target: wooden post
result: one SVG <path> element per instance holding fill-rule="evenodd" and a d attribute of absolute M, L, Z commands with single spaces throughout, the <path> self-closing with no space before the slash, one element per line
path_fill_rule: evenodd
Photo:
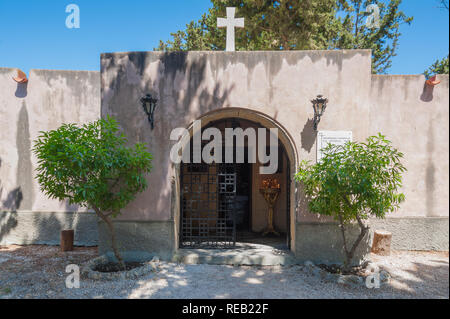
<path fill-rule="evenodd" d="M 380 231 L 376 230 L 378 231 L 374 231 L 374 234 L 372 248 L 372 252 L 379 255 L 388 256 L 390 255 L 390 250 L 392 235 L 392 233 L 385 231 Z"/>
<path fill-rule="evenodd" d="M 74 230 L 62 230 L 61 233 L 61 240 L 60 244 L 61 248 L 61 251 L 71 251 L 73 250 L 74 234 Z"/>

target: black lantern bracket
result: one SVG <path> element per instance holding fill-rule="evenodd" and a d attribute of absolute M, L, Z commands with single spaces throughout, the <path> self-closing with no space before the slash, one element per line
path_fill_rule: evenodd
<path fill-rule="evenodd" d="M 146 113 L 152 130 L 154 129 L 154 112 L 156 108 L 158 100 L 155 98 L 153 98 L 151 94 L 146 94 L 145 96 L 140 99 L 140 101 L 145 112 Z"/>
<path fill-rule="evenodd" d="M 326 107 L 327 107 L 328 99 L 324 97 L 321 95 L 317 95 L 316 99 L 315 99 L 311 101 L 313 105 L 314 113 L 314 130 L 317 131 L 317 128 L 322 116 L 325 111 Z"/>

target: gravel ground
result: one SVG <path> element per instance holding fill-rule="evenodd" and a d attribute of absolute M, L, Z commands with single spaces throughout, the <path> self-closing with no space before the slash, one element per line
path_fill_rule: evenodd
<path fill-rule="evenodd" d="M 0 246 L 0 298 L 136 298 L 311 298 L 449 298 L 449 252 L 393 252 L 390 257 L 371 256 L 372 261 L 382 269 L 387 270 L 392 277 L 389 283 L 378 289 L 359 288 L 343 286 L 336 283 L 324 282 L 319 278 L 307 272 L 303 266 L 267 267 L 242 267 L 211 265 L 186 265 L 171 263 L 161 263 L 159 272 L 148 275 L 137 280 L 128 280 L 107 282 L 82 279 L 80 288 L 69 289 L 65 287 L 65 267 L 69 264 L 81 264 L 98 255 L 96 248 L 76 248 L 74 252 L 64 253 L 59 251 L 59 247 L 45 246 Z"/>

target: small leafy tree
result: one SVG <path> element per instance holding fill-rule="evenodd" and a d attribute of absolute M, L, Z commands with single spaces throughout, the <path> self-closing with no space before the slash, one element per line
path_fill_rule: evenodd
<path fill-rule="evenodd" d="M 108 118 L 85 124 L 80 127 L 74 124 L 65 124 L 55 130 L 42 133 L 35 142 L 33 150 L 38 160 L 37 179 L 43 192 L 51 198 L 62 200 L 68 200 L 70 204 L 76 204 L 94 210 L 97 216 L 105 222 L 110 232 L 113 251 L 121 267 L 126 267 L 117 247 L 114 228 L 111 218 L 116 217 L 125 206 L 148 186 L 144 174 L 150 173 L 152 156 L 146 150 L 144 144 L 138 143 L 131 147 L 126 146 L 127 141 L 123 133 L 119 133 L 117 122 L 112 118 Z"/>
<path fill-rule="evenodd" d="M 360 243 L 368 232 L 369 228 L 363 221 L 371 217 L 384 218 L 386 213 L 397 209 L 405 196 L 397 191 L 402 186 L 402 174 L 406 169 L 399 160 L 404 156 L 397 149 L 393 148 L 390 141 L 386 140 L 384 135 L 379 134 L 368 138 L 366 143 L 349 142 L 344 145 L 328 145 L 324 150 L 324 156 L 318 163 L 311 165 L 303 160 L 295 179 L 303 184 L 305 194 L 309 201 L 309 208 L 311 212 L 331 216 L 338 222 L 342 235 L 345 253 L 344 270 L 348 270 L 355 252 Z M 360 234 L 350 247 L 347 238 L 346 227 L 356 221 L 360 229 Z"/>

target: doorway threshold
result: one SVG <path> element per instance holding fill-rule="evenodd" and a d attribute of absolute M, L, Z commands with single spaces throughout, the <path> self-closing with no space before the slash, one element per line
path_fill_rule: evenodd
<path fill-rule="evenodd" d="M 274 248 L 273 246 L 262 244 L 242 242 L 237 242 L 235 248 L 225 249 L 180 249 L 174 254 L 173 259 L 174 262 L 189 264 L 202 264 L 225 265 L 240 265 L 265 266 L 288 265 L 298 264 L 294 255 L 291 251 L 287 250 Z"/>

